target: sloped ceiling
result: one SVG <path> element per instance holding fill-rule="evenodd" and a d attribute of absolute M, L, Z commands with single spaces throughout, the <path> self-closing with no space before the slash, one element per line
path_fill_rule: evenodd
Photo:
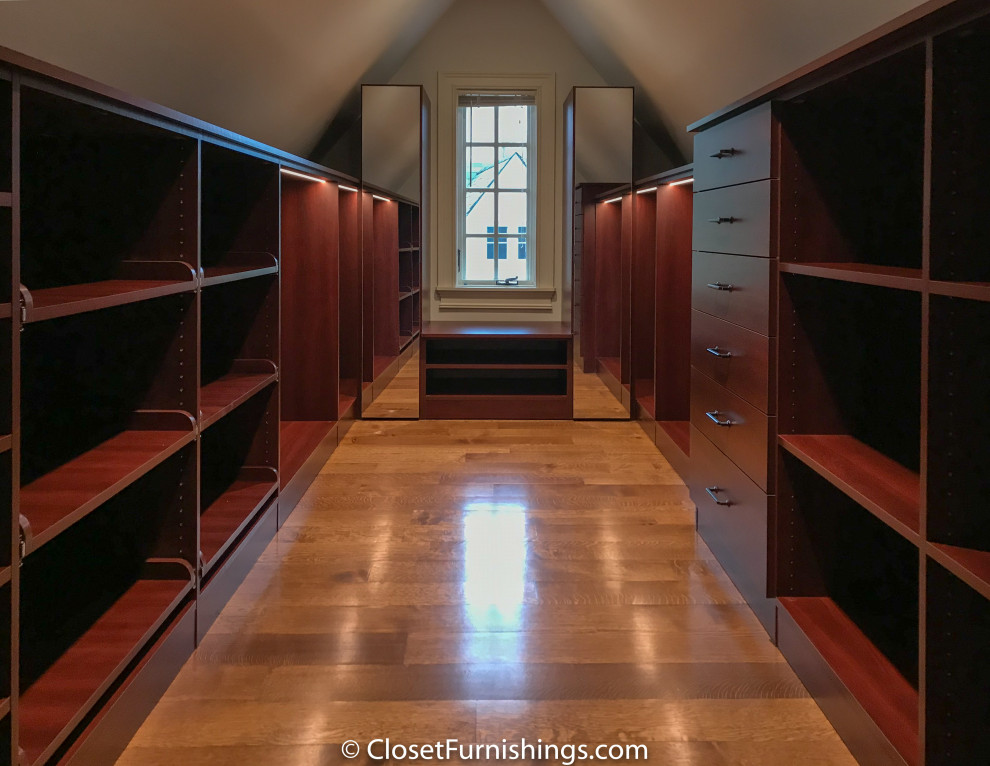
<path fill-rule="evenodd" d="M 386 82 L 454 0 L 24 0 L 0 3 L 0 44 L 296 153 L 307 155 L 360 82 Z M 637 86 L 641 121 L 667 130 L 688 158 L 691 143 L 684 126 L 916 6 L 921 0 L 554 0 L 530 0 L 544 3 L 608 84 Z M 456 0 L 460 3 L 494 3 L 499 0 Z"/>
<path fill-rule="evenodd" d="M 305 156 L 323 133 L 330 119 L 359 82 L 385 82 L 453 0 L 26 0 L 0 3 L 0 44 L 283 149 Z"/>
<path fill-rule="evenodd" d="M 609 83 L 636 85 L 639 117 L 646 123 L 656 120 L 668 130 L 687 158 L 692 156 L 690 136 L 683 130 L 688 124 L 733 102 L 925 2 L 921 0 L 650 0 L 542 0 Z"/>

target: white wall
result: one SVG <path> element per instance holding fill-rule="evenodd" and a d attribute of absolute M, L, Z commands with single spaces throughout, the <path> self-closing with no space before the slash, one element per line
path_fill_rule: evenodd
<path fill-rule="evenodd" d="M 685 131 L 686 125 L 735 101 L 924 3 L 918 0 L 543 0 L 599 69 L 614 84 L 637 85 L 637 98 L 652 104 L 687 157 L 692 157 L 692 139 Z"/>
<path fill-rule="evenodd" d="M 573 41 L 538 0 L 457 0 L 414 49 L 392 78 L 391 83 L 421 83 L 426 87 L 434 112 L 431 121 L 431 175 L 430 184 L 432 224 L 430 228 L 430 252 L 434 262 L 429 274 L 436 274 L 435 261 L 438 257 L 451 257 L 451 253 L 441 254 L 436 250 L 437 228 L 450 225 L 451 211 L 441 211 L 436 204 L 437 136 L 437 73 L 528 74 L 555 73 L 556 80 L 557 114 L 556 124 L 554 189 L 556 197 L 554 231 L 557 297 L 553 313 L 500 313 L 441 311 L 431 301 L 430 318 L 434 320 L 494 320 L 535 319 L 551 321 L 560 319 L 560 302 L 562 269 L 563 183 L 563 103 L 573 85 L 606 85 L 597 71 L 578 49 Z"/>
<path fill-rule="evenodd" d="M 0 44 L 222 127 L 297 154 L 308 154 L 348 93 L 359 81 L 385 80 L 452 0 L 105 0 L 32 0 L 0 2 Z"/>

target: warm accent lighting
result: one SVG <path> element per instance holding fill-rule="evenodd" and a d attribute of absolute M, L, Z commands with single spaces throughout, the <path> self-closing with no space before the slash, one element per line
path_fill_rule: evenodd
<path fill-rule="evenodd" d="M 691 177 L 689 178 L 683 179 L 673 182 L 668 185 L 672 186 L 676 186 L 688 184 L 693 184 L 695 178 Z"/>
<path fill-rule="evenodd" d="M 372 197 L 380 201 L 387 202 L 392 202 L 392 200 L 386 197 L 375 194 L 372 194 Z"/>
<path fill-rule="evenodd" d="M 604 200 L 604 204 L 609 204 L 617 202 L 619 202 L 623 199 L 620 195 L 619 197 L 611 198 L 613 199 Z"/>
<path fill-rule="evenodd" d="M 657 191 L 658 186 L 654 186 L 652 187 L 640 190 L 639 190 L 635 193 L 639 194 L 644 194 L 651 193 Z"/>
<path fill-rule="evenodd" d="M 281 167 L 281 173 L 284 174 L 304 179 L 309 181 L 322 183 L 326 183 L 326 179 L 310 175 Z"/>
<path fill-rule="evenodd" d="M 338 185 L 339 190 L 343 191 L 352 192 L 356 192 L 359 190 L 356 188 L 352 187 L 341 184 Z"/>

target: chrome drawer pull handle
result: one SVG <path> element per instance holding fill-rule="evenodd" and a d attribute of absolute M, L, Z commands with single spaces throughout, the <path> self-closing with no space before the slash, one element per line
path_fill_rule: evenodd
<path fill-rule="evenodd" d="M 725 223 L 732 224 L 740 220 L 732 216 L 726 217 L 721 217 L 708 219 L 708 222 L 712 223 L 719 224 Z"/>
<path fill-rule="evenodd" d="M 730 352 L 721 350 L 717 345 L 713 347 L 706 348 L 706 351 L 710 354 L 719 358 L 730 358 L 734 355 Z"/>
<path fill-rule="evenodd" d="M 721 419 L 722 412 L 716 410 L 714 411 L 708 411 L 704 414 L 718 426 L 723 427 L 730 427 L 735 423 L 729 419 Z"/>
<path fill-rule="evenodd" d="M 715 503 L 720 506 L 728 506 L 732 505 L 731 501 L 726 499 L 726 500 L 719 499 L 718 494 L 724 491 L 723 489 L 716 486 L 705 488 L 706 493 L 710 496 Z"/>
<path fill-rule="evenodd" d="M 711 155 L 710 154 L 711 158 L 720 159 L 733 157 L 737 152 L 737 150 L 733 148 L 729 148 L 727 149 L 722 149 L 715 153 Z"/>
<path fill-rule="evenodd" d="M 711 283 L 707 283 L 707 287 L 713 289 L 723 291 L 732 291 L 735 287 L 730 283 L 715 282 Z"/>

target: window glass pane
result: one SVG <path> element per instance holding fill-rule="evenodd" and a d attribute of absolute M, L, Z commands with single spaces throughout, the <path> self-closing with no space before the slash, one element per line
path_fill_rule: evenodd
<path fill-rule="evenodd" d="M 489 256 L 493 249 L 493 242 L 483 237 L 467 237 L 466 242 L 466 250 L 464 264 L 465 269 L 464 276 L 465 281 L 493 280 L 495 276 L 495 258 Z"/>
<path fill-rule="evenodd" d="M 518 233 L 522 227 L 524 231 L 528 224 L 527 217 L 528 206 L 527 201 L 527 194 L 523 192 L 504 192 L 499 194 L 499 202 L 498 223 L 500 227 L 505 227 L 508 234 Z"/>
<path fill-rule="evenodd" d="M 499 174 L 498 183 L 500 189 L 526 189 L 528 185 L 527 149 L 522 147 L 499 147 Z"/>
<path fill-rule="evenodd" d="M 468 192 L 465 196 L 465 207 L 466 215 L 465 234 L 484 234 L 492 230 L 494 223 L 494 192 Z"/>
<path fill-rule="evenodd" d="M 468 142 L 492 143 L 495 139 L 494 129 L 495 123 L 495 107 L 471 107 L 468 115 L 466 135 Z"/>
<path fill-rule="evenodd" d="M 498 108 L 498 117 L 499 139 L 500 143 L 526 143 L 527 139 L 529 122 L 528 117 L 530 106 L 504 106 Z"/>
<path fill-rule="evenodd" d="M 491 188 L 494 183 L 494 147 L 480 147 L 466 146 L 466 182 L 469 187 L 482 188 Z"/>

